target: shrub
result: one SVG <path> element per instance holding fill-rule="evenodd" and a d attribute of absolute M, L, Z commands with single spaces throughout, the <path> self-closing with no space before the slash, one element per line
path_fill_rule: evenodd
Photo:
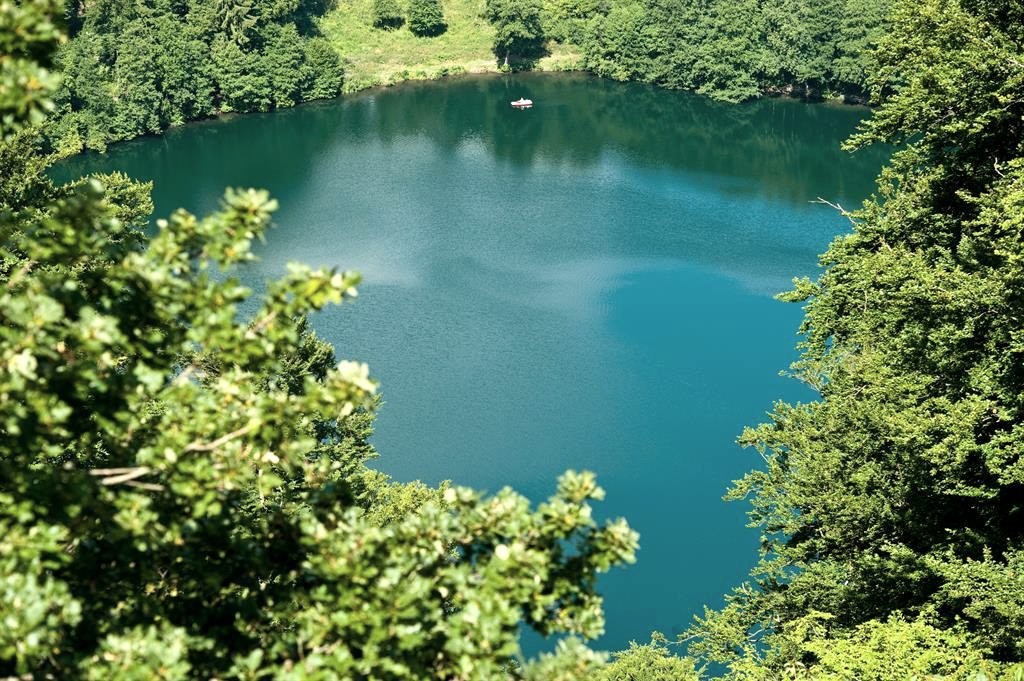
<path fill-rule="evenodd" d="M 408 19 L 410 31 L 419 36 L 434 36 L 439 35 L 447 29 L 442 9 L 439 0 L 411 0 Z"/>
<path fill-rule="evenodd" d="M 405 20 L 397 0 L 374 0 L 373 7 L 373 25 L 378 28 L 387 29 L 395 29 L 401 27 Z"/>

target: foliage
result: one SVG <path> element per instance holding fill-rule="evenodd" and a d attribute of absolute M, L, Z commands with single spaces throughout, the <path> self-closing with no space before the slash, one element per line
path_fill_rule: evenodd
<path fill-rule="evenodd" d="M 354 65 L 349 90 L 411 78 L 493 69 L 482 46 L 488 43 L 501 62 L 515 61 L 518 67 L 535 67 L 539 57 L 553 51 L 555 65 L 580 64 L 576 44 L 582 49 L 582 65 L 598 75 L 696 91 L 720 99 L 737 102 L 763 93 L 796 90 L 811 97 L 839 92 L 859 96 L 866 83 L 866 56 L 883 28 L 886 3 L 876 0 L 712 0 L 705 4 L 687 0 L 489 0 L 484 12 L 494 29 L 480 20 L 477 4 L 464 13 L 460 0 L 443 9 L 439 0 L 411 0 L 406 17 L 396 0 L 347 3 L 320 20 L 327 3 L 309 1 L 233 0 L 179 2 L 149 6 L 115 0 L 79 4 L 72 17 L 77 32 L 59 58 L 67 78 L 58 99 L 59 119 L 47 127 L 49 143 L 63 155 L 87 148 L 103 150 L 107 144 L 226 111 L 260 111 L 337 95 L 343 88 L 341 54 Z M 363 25 L 397 29 L 407 18 L 412 35 L 439 37 L 455 26 L 457 33 L 442 45 L 363 34 Z"/>
<path fill-rule="evenodd" d="M 776 667 L 751 656 L 730 664 L 732 677 L 749 681 L 773 681 L 780 679 L 795 681 L 889 681 L 893 679 L 944 679 L 970 681 L 1014 678 L 1017 669 L 986 662 L 963 634 L 933 627 L 920 621 L 909 622 L 895 616 L 884 622 L 873 620 L 856 627 L 852 632 L 830 637 L 825 634 L 832 619 L 828 614 L 812 612 L 788 625 L 785 635 L 777 640 L 774 655 L 785 661 Z"/>
<path fill-rule="evenodd" d="M 577 639 L 561 640 L 553 654 L 543 654 L 539 659 L 525 667 L 523 677 L 531 681 L 697 681 L 702 678 L 691 659 L 677 657 L 670 651 L 667 639 L 659 633 L 653 633 L 650 643 L 641 645 L 631 642 L 629 649 L 610 655 L 591 652 Z"/>
<path fill-rule="evenodd" d="M 590 678 L 599 673 L 607 660 L 607 654 L 590 651 L 576 638 L 559 640 L 554 653 L 543 653 L 537 660 L 525 668 L 522 675 L 527 681 L 573 681 Z"/>
<path fill-rule="evenodd" d="M 42 203 L 52 193 L 52 186 L 44 174 L 48 162 L 39 150 L 39 142 L 37 134 L 30 129 L 11 133 L 6 141 L 0 144 L 0 214 L 9 211 L 19 210 L 25 207 Z"/>
<path fill-rule="evenodd" d="M 40 122 L 54 106 L 48 94 L 56 85 L 56 78 L 47 68 L 51 63 L 53 50 L 64 38 L 51 19 L 57 6 L 55 0 L 29 0 L 17 3 L 6 0 L 0 4 L 0 82 L 10 84 L 0 90 L 0 129 L 3 133 L 0 142 L 5 141 L 24 127 Z"/>
<path fill-rule="evenodd" d="M 327 99 L 337 96 L 343 85 L 343 75 L 344 69 L 339 55 L 331 46 L 327 38 L 316 36 L 303 41 L 305 56 L 302 67 L 303 71 L 302 79 L 303 87 L 301 94 L 303 98 L 311 100 L 318 99 Z"/>
<path fill-rule="evenodd" d="M 541 4 L 536 0 L 487 0 L 485 12 L 487 18 L 495 28 L 494 52 L 508 67 L 510 56 L 531 57 L 538 56 L 543 48 L 544 35 L 541 23 Z"/>
<path fill-rule="evenodd" d="M 231 190 L 219 212 L 202 220 L 179 210 L 147 242 L 140 231 L 151 209 L 147 188 L 117 174 L 56 187 L 47 180 L 34 124 L 52 107 L 48 52 L 61 42 L 47 2 L 0 4 L 5 51 L 0 64 L 0 310 L 0 399 L 0 673 L 68 678 L 372 678 L 695 679 L 696 662 L 675 656 L 661 636 L 607 658 L 571 637 L 533 663 L 514 664 L 520 627 L 592 638 L 603 628 L 595 574 L 632 559 L 637 537 L 622 521 L 596 525 L 590 503 L 603 495 L 591 474 L 567 472 L 552 499 L 535 509 L 509 489 L 487 499 L 463 488 L 397 484 L 368 467 L 376 388 L 364 365 L 335 361 L 333 349 L 309 330 L 306 314 L 354 296 L 355 274 L 294 266 L 258 300 L 232 276 L 266 228 L 275 205 L 264 192 Z M 689 634 L 700 662 L 721 662 L 734 679 L 1024 678 L 1024 521 L 1024 382 L 1020 321 L 1024 314 L 1024 9 L 1009 0 L 900 0 L 870 68 L 858 57 L 876 33 L 848 19 L 855 12 L 882 21 L 871 0 L 674 3 L 667 0 L 633 0 L 601 7 L 567 4 L 528 15 L 575 31 L 587 20 L 593 69 L 738 100 L 768 88 L 867 83 L 882 106 L 853 142 L 903 145 L 879 179 L 878 195 L 852 216 L 854 232 L 832 243 L 819 281 L 800 280 L 785 299 L 807 303 L 801 358 L 793 373 L 821 394 L 811 404 L 777 404 L 769 421 L 741 436 L 768 464 L 737 482 L 730 497 L 751 499 L 751 523 L 764 531 L 761 562 L 719 611 L 708 610 Z M 108 0 L 87 5 L 75 39 L 60 55 L 69 69 L 51 139 L 68 148 L 161 127 L 211 106 L 246 110 L 291 105 L 305 92 L 329 92 L 339 81 L 310 64 L 337 65 L 337 55 L 308 34 L 307 17 L 323 8 L 293 2 L 179 3 L 161 10 Z"/>
<path fill-rule="evenodd" d="M 405 20 L 400 6 L 397 0 L 374 0 L 373 5 L 373 25 L 378 28 L 393 29 L 401 27 Z"/>
<path fill-rule="evenodd" d="M 945 678 L 970 678 L 972 670 L 980 663 L 980 654 L 972 648 L 963 635 L 947 630 L 940 630 L 920 622 L 904 622 L 896 617 L 884 623 L 873 621 L 857 627 L 850 636 L 832 640 L 816 640 L 806 644 L 806 650 L 818 659 L 813 673 L 816 679 L 862 679 L 866 681 L 885 681 L 898 678 L 926 678 L 930 676 Z"/>
<path fill-rule="evenodd" d="M 211 65 L 218 75 L 221 104 L 223 111 L 264 111 L 269 109 L 272 103 L 271 86 L 267 73 L 260 68 L 260 56 L 255 53 L 247 53 L 233 41 L 220 36 L 211 46 Z"/>
<path fill-rule="evenodd" d="M 414 34 L 422 37 L 441 35 L 447 28 L 440 0 L 410 0 L 408 11 L 408 23 L 410 31 Z"/>
<path fill-rule="evenodd" d="M 341 361 L 302 321 L 306 313 L 353 298 L 356 274 L 294 266 L 257 299 L 233 277 L 267 227 L 276 203 L 260 190 L 229 190 L 219 212 L 202 219 L 178 210 L 146 241 L 137 232 L 149 212 L 148 187 L 113 176 L 25 193 L 8 192 L 0 227 L 0 303 L 5 315 L 0 337 L 0 546 L 0 674 L 63 678 L 489 678 L 508 671 L 523 624 L 542 634 L 597 636 L 603 627 L 595 574 L 632 559 L 637 537 L 622 520 L 596 524 L 590 503 L 604 496 L 591 473 L 565 473 L 555 495 L 536 509 L 509 489 L 487 499 L 464 488 L 398 486 L 365 468 L 376 386 L 364 365 Z M 596 655 L 577 645 L 552 659 L 567 668 Z M 31 113 L 25 112 L 0 128 L 5 137 L 19 135 Z M 39 170 L 26 162 L 20 172 L 28 179 Z M 19 88 L 5 73 L 0 88 Z"/>
<path fill-rule="evenodd" d="M 737 678 L 752 678 L 751 668 L 763 669 L 764 679 L 804 664 L 812 678 L 900 678 L 913 674 L 959 675 L 962 661 L 993 667 L 1024 661 L 1024 611 L 1019 589 L 1024 543 L 1024 401 L 1024 374 L 1020 373 L 1024 240 L 1024 81 L 1024 17 L 1018 3 L 1006 1 L 905 0 L 897 5 L 890 30 L 881 40 L 870 85 L 881 106 L 852 142 L 856 146 L 882 141 L 902 145 L 880 177 L 877 195 L 852 216 L 854 232 L 836 240 L 821 260 L 827 269 L 818 281 L 800 280 L 785 299 L 807 303 L 801 357 L 793 373 L 821 394 L 817 402 L 776 405 L 769 423 L 745 431 L 740 442 L 756 449 L 768 465 L 737 482 L 729 497 L 751 500 L 750 523 L 763 531 L 762 559 L 752 574 L 756 583 L 737 588 L 721 611 L 708 611 L 692 632 L 698 638 L 690 650 L 710 660 L 731 664 Z"/>
<path fill-rule="evenodd" d="M 700 678 L 692 660 L 675 656 L 668 647 L 668 642 L 662 634 L 654 633 L 649 643 L 642 645 L 632 642 L 627 650 L 615 653 L 612 661 L 602 668 L 594 677 L 599 681 L 696 681 Z"/>
<path fill-rule="evenodd" d="M 801 94 L 860 93 L 867 87 L 866 66 L 870 48 L 883 31 L 886 3 L 879 0 L 713 0 L 699 3 L 688 0 L 616 0 L 604 8 L 591 9 L 591 22 L 582 39 L 585 66 L 599 75 L 622 80 L 639 80 L 667 87 L 691 90 L 730 102 L 748 99 L 763 93 L 798 89 Z"/>
<path fill-rule="evenodd" d="M 86 148 L 103 149 L 108 143 L 162 130 L 188 121 L 228 111 L 258 111 L 291 106 L 301 101 L 335 96 L 341 91 L 342 71 L 340 59 L 324 39 L 313 34 L 312 19 L 326 9 L 317 2 L 293 0 L 220 0 L 210 3 L 195 1 L 151 5 L 102 0 L 77 6 L 78 32 L 57 57 L 65 78 L 57 97 L 59 119 L 47 129 L 51 145 L 63 155 Z"/>
<path fill-rule="evenodd" d="M 542 18 L 543 34 L 551 40 L 561 43 L 581 44 L 585 37 L 590 19 L 598 14 L 602 7 L 602 3 L 598 0 L 546 0 L 542 4 Z"/>

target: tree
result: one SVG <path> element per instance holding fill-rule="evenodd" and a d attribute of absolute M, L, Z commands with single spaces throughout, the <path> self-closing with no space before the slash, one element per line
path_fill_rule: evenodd
<path fill-rule="evenodd" d="M 839 0 L 773 0 L 762 6 L 761 11 L 767 47 L 764 53 L 766 59 L 765 76 L 780 85 L 790 85 L 802 87 L 804 97 L 810 95 L 812 86 L 824 81 L 830 76 L 830 66 L 835 60 L 835 26 L 841 22 L 842 10 Z"/>
<path fill-rule="evenodd" d="M 306 57 L 304 43 L 294 24 L 286 24 L 282 26 L 270 23 L 261 34 L 264 45 L 260 61 L 260 70 L 267 76 L 271 102 L 275 108 L 284 108 L 292 106 L 301 101 L 303 86 L 303 78 L 307 75 L 302 65 Z"/>
<path fill-rule="evenodd" d="M 541 21 L 541 4 L 536 0 L 486 0 L 486 17 L 496 30 L 494 46 L 494 52 L 503 62 L 504 66 L 509 66 L 510 57 L 537 57 L 543 48 L 544 36 Z"/>
<path fill-rule="evenodd" d="M 726 0 L 713 3 L 703 11 L 697 23 L 702 35 L 693 50 L 692 81 L 696 92 L 709 95 L 725 101 L 738 102 L 756 97 L 762 89 L 760 65 L 764 56 L 764 40 L 760 32 L 761 22 L 759 3 L 754 0 Z"/>
<path fill-rule="evenodd" d="M 344 70 L 338 54 L 324 37 L 314 37 L 304 41 L 305 56 L 303 67 L 304 74 L 302 96 L 302 100 L 312 100 L 332 98 L 337 96 L 341 93 L 344 76 Z"/>
<path fill-rule="evenodd" d="M 216 15 L 219 19 L 219 28 L 233 41 L 240 46 L 245 47 L 250 42 L 250 33 L 257 27 L 258 21 L 257 13 L 253 6 L 252 0 L 218 0 L 214 3 Z"/>
<path fill-rule="evenodd" d="M 588 24 L 602 10 L 602 3 L 598 0 L 551 0 L 542 4 L 542 21 L 543 33 L 547 38 L 562 43 L 582 44 L 586 37 Z"/>
<path fill-rule="evenodd" d="M 410 31 L 418 36 L 434 36 L 439 35 L 447 29 L 442 8 L 439 0 L 410 0 L 408 15 L 408 23 Z"/>
<path fill-rule="evenodd" d="M 591 474 L 569 472 L 539 508 L 507 489 L 488 499 L 461 488 L 398 485 L 366 468 L 376 389 L 365 366 L 342 361 L 307 327 L 306 314 L 353 297 L 356 274 L 295 266 L 257 300 L 233 277 L 267 227 L 275 204 L 263 191 L 230 190 L 217 214 L 201 219 L 179 210 L 147 241 L 141 231 L 151 209 L 147 188 L 117 175 L 54 187 L 36 155 L 36 125 L 53 107 L 49 56 L 60 41 L 51 0 L 0 4 L 0 40 L 6 60 L 0 74 L 0 363 L 0 674 L 65 678 L 364 678 L 693 679 L 695 664 L 673 656 L 661 637 L 607 659 L 572 637 L 531 665 L 513 664 L 519 629 L 593 636 L 602 628 L 596 573 L 632 559 L 636 538 L 623 521 L 595 524 L 590 503 L 603 495 Z M 881 106 L 852 144 L 889 142 L 899 149 L 880 177 L 878 195 L 851 217 L 855 230 L 830 246 L 819 281 L 800 280 L 785 298 L 807 303 L 802 355 L 793 372 L 821 395 L 810 404 L 777 404 L 768 422 L 743 434 L 767 463 L 738 482 L 731 496 L 752 501 L 751 521 L 763 531 L 763 553 L 754 578 L 699 621 L 692 650 L 738 679 L 1019 678 L 1024 671 L 1024 521 L 1024 346 L 1020 330 L 1024 301 L 1024 8 L 1009 0 L 901 0 L 873 67 L 873 91 Z M 684 52 L 671 49 L 680 36 L 751 16 L 753 6 L 733 3 L 684 28 L 659 19 L 686 16 L 678 5 L 634 7 L 607 25 L 628 26 L 650 46 L 648 78 L 672 82 L 671 64 L 698 64 L 692 83 L 721 83 L 739 92 L 758 67 L 736 70 L 741 54 L 719 74 L 707 60 L 748 33 Z M 155 53 L 133 44 L 126 52 L 160 68 Z M 103 56 L 101 39 L 81 53 Z"/>
<path fill-rule="evenodd" d="M 681 0 L 617 0 L 608 4 L 591 20 L 581 42 L 585 65 L 602 75 L 640 80 L 667 87 L 690 90 L 721 100 L 738 101 L 798 88 L 808 95 L 814 90 L 839 90 L 856 95 L 865 93 L 867 85 L 866 59 L 872 46 L 884 30 L 889 3 L 879 0 L 710 0 L 698 3 Z"/>
<path fill-rule="evenodd" d="M 595 574 L 632 559 L 637 537 L 622 520 L 597 525 L 589 503 L 603 494 L 590 473 L 565 473 L 553 498 L 533 510 L 527 500 L 507 489 L 488 499 L 464 488 L 395 487 L 363 468 L 373 451 L 366 442 L 377 387 L 364 364 L 336 362 L 330 346 L 311 335 L 302 321 L 307 313 L 354 297 L 357 274 L 295 265 L 257 299 L 233 277 L 238 265 L 252 259 L 251 244 L 263 235 L 276 204 L 263 191 L 228 190 L 220 211 L 201 219 L 180 210 L 158 224 L 152 239 L 130 238 L 150 207 L 134 182 L 88 178 L 72 186 L 12 195 L 18 207 L 0 214 L 0 362 L 0 578 L 0 674 L 66 678 L 489 678 L 507 671 L 523 624 L 544 635 L 563 632 L 592 638 L 603 628 Z M 19 103 L 0 122 L 0 138 L 15 141 L 48 106 L 50 74 L 32 57 L 61 38 L 47 23 L 58 7 L 50 0 L 0 4 L 0 27 L 16 66 L 42 77 L 34 83 L 7 69 L 0 74 L 0 91 Z M 579 645 L 554 658 L 565 667 L 595 655 Z"/>
<path fill-rule="evenodd" d="M 152 6 L 120 0 L 96 0 L 74 10 L 81 27 L 73 39 L 59 52 L 58 59 L 65 77 L 56 98 L 58 117 L 44 128 L 50 146 L 62 153 L 73 153 L 85 148 L 104 149 L 109 142 L 162 131 L 169 127 L 225 111 L 259 111 L 290 106 L 306 99 L 332 97 L 340 92 L 343 73 L 339 56 L 325 38 L 312 35 L 313 12 L 326 11 L 326 4 L 315 0 L 220 0 L 214 3 L 185 0 L 158 2 Z"/>
<path fill-rule="evenodd" d="M 373 7 L 373 25 L 378 28 L 391 29 L 400 28 L 405 21 L 398 0 L 374 0 Z"/>
<path fill-rule="evenodd" d="M 180 21 L 167 15 L 153 19 L 136 19 L 126 23 L 119 36 L 118 49 L 111 73 L 110 99 L 108 103 L 107 132 L 115 139 L 126 139 L 141 134 L 157 133 L 170 126 L 209 114 L 213 108 L 213 85 L 206 62 L 204 45 L 186 36 Z"/>
<path fill-rule="evenodd" d="M 836 34 L 836 58 L 831 67 L 833 78 L 838 86 L 844 90 L 857 89 L 869 80 L 870 57 L 876 42 L 880 38 L 886 23 L 886 14 L 887 8 L 880 5 L 874 0 L 847 0 Z"/>
<path fill-rule="evenodd" d="M 220 36 L 214 43 L 211 50 L 213 76 L 219 90 L 220 110 L 247 112 L 268 110 L 274 101 L 269 76 L 262 68 L 262 61 L 260 53 L 244 51 L 235 43 Z"/>
<path fill-rule="evenodd" d="M 650 20 L 641 4 L 616 4 L 607 15 L 595 17 L 583 47 L 585 67 L 600 76 L 622 81 L 635 80 L 644 80 L 649 68 L 650 55 L 655 51 L 649 48 L 648 31 Z"/>
<path fill-rule="evenodd" d="M 640 645 L 632 641 L 628 649 L 614 654 L 613 660 L 595 674 L 597 681 L 698 681 L 700 677 L 692 660 L 675 656 L 668 647 L 668 641 L 663 635 L 655 633 L 649 643 Z"/>
<path fill-rule="evenodd" d="M 777 675 L 796 662 L 827 667 L 843 664 L 835 651 L 857 647 L 931 640 L 937 649 L 957 645 L 956 659 L 979 658 L 1006 664 L 1024 661 L 1024 604 L 1012 584 L 1024 559 L 1024 401 L 1024 377 L 1019 368 L 1024 216 L 1024 106 L 1018 94 L 1024 86 L 1022 9 L 1011 1 L 902 0 L 876 53 L 871 88 L 881 105 L 851 145 L 886 142 L 899 148 L 878 181 L 878 195 L 851 216 L 854 232 L 835 241 L 821 261 L 828 267 L 818 281 L 799 280 L 785 299 L 807 303 L 801 357 L 793 373 L 821 395 L 808 404 L 777 404 L 768 423 L 746 431 L 740 440 L 763 455 L 768 465 L 739 481 L 729 496 L 751 500 L 750 518 L 763 534 L 762 559 L 753 572 L 757 584 L 737 588 L 721 611 L 707 613 L 697 628 L 693 652 L 746 669 L 753 664 Z M 922 659 L 911 658 L 910 672 L 928 669 Z"/>

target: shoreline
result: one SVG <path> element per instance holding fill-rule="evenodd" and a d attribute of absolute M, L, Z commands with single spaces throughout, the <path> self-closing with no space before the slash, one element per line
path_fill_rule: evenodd
<path fill-rule="evenodd" d="M 458 66 L 446 66 L 427 71 L 422 68 L 393 72 L 403 77 L 383 82 L 371 82 L 363 81 L 361 85 L 348 89 L 346 80 L 341 93 L 334 97 L 308 100 L 299 102 L 292 106 L 260 111 L 243 112 L 227 111 L 173 125 L 157 133 L 149 133 L 122 140 L 112 141 L 102 150 L 87 148 L 68 154 L 51 153 L 50 163 L 63 162 L 78 156 L 94 154 L 105 155 L 109 149 L 141 140 L 163 137 L 169 132 L 191 126 L 215 124 L 243 117 L 274 114 L 304 106 L 329 105 L 337 101 L 360 96 L 370 96 L 381 91 L 463 77 L 490 77 L 535 74 L 574 74 L 626 84 L 638 84 L 671 92 L 678 92 L 714 100 L 708 96 L 685 90 L 676 90 L 640 81 L 619 81 L 602 77 L 582 68 L 578 57 L 573 61 L 560 61 L 566 54 L 543 57 L 534 68 L 519 70 L 502 70 L 494 60 L 493 66 L 471 70 Z M 799 102 L 810 105 L 872 108 L 863 98 L 846 95 L 827 97 L 805 97 L 794 94 L 793 88 L 780 88 L 761 93 L 757 98 L 733 104 L 737 106 L 766 99 L 777 99 Z"/>

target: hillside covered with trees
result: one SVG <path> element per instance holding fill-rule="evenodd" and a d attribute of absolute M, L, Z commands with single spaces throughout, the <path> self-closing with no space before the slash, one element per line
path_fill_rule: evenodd
<path fill-rule="evenodd" d="M 704 3 L 687 0 L 613 1 L 607 11 L 584 12 L 581 7 L 558 7 L 555 33 L 582 45 L 583 65 L 596 74 L 622 80 L 637 80 L 671 88 L 689 90 L 727 101 L 739 101 L 768 93 L 793 92 L 805 96 L 860 95 L 866 91 L 871 47 L 883 34 L 891 3 L 874 0 L 713 0 Z"/>
<path fill-rule="evenodd" d="M 57 64 L 64 76 L 55 97 L 57 115 L 47 131 L 53 148 L 71 154 L 84 148 L 103 149 L 108 143 L 163 131 L 168 127 L 219 113 L 261 111 L 293 105 L 298 102 L 338 96 L 344 74 L 338 54 L 318 32 L 315 22 L 326 8 L 317 0 L 219 0 L 215 2 L 136 2 L 132 0 L 100 0 L 68 5 L 69 41 L 58 51 Z"/>
<path fill-rule="evenodd" d="M 878 0 L 720 0 L 701 4 L 686 0 L 616 0 L 607 3 L 561 0 L 491 0 L 479 4 L 462 0 L 415 0 L 406 4 L 376 0 L 346 0 L 333 5 L 323 0 L 219 0 L 215 2 L 142 2 L 135 0 L 99 0 L 67 6 L 68 42 L 58 50 L 57 63 L 64 75 L 55 97 L 56 112 L 47 130 L 48 146 L 64 155 L 87 149 L 104 149 L 108 144 L 222 113 L 265 111 L 403 79 L 510 68 L 585 69 L 602 76 L 688 90 L 731 102 L 784 91 L 806 96 L 861 96 L 867 88 L 866 66 L 871 47 L 882 31 L 887 4 Z"/>
<path fill-rule="evenodd" d="M 296 266 L 257 297 L 235 278 L 277 206 L 264 191 L 229 190 L 218 213 L 202 218 L 178 210 L 144 234 L 150 215 L 149 187 L 116 174 L 56 186 L 47 179 L 40 141 L 156 131 L 220 99 L 165 97 L 169 73 L 220 92 L 263 92 L 249 78 L 273 80 L 269 44 L 294 31 L 293 83 L 265 102 L 292 102 L 328 71 L 308 68 L 323 39 L 302 22 L 303 9 L 255 10 L 241 23 L 216 22 L 209 48 L 248 56 L 187 66 L 208 44 L 153 50 L 154 41 L 101 40 L 107 20 L 133 36 L 165 24 L 166 39 L 193 20 L 186 5 L 90 16 L 91 6 L 70 43 L 53 0 L 0 4 L 0 431 L 0 676 L 19 678 L 161 679 L 508 678 L 563 679 L 1020 679 L 1024 673 L 1024 374 L 1021 370 L 1024 268 L 1024 9 L 1012 0 L 899 0 L 876 50 L 856 61 L 878 107 L 850 147 L 885 141 L 901 148 L 880 174 L 877 195 L 849 215 L 852 231 L 831 244 L 819 280 L 799 280 L 785 299 L 805 304 L 803 355 L 792 371 L 819 395 L 807 404 L 776 404 L 769 422 L 742 434 L 759 464 L 729 494 L 751 504 L 750 521 L 762 531 L 762 559 L 721 610 L 708 610 L 676 644 L 661 636 L 608 657 L 569 637 L 552 653 L 527 663 L 518 656 L 519 629 L 589 638 L 604 626 L 596 574 L 632 561 L 638 538 L 623 520 L 595 523 L 591 506 L 604 496 L 591 473 L 566 472 L 548 501 L 536 507 L 509 489 L 488 498 L 460 487 L 396 483 L 367 467 L 377 388 L 365 365 L 338 359 L 304 322 L 309 313 L 355 296 L 358 274 Z M 630 49 L 654 34 L 689 31 L 745 4 L 722 1 L 693 20 L 647 21 L 654 5 L 602 8 L 586 26 L 637 27 Z M 752 55 L 742 42 L 704 63 L 670 41 L 636 53 L 636 64 L 676 65 L 696 90 L 697 63 L 728 65 Z M 756 59 L 756 88 L 813 82 L 777 49 L 774 63 Z M 89 77 L 79 83 L 91 40 L 99 59 L 125 60 L 77 110 L 71 92 L 89 93 Z M 507 28 L 497 49 L 528 51 L 510 19 L 525 15 L 495 0 L 487 15 Z M 818 83 L 849 83 L 835 50 Z"/>

